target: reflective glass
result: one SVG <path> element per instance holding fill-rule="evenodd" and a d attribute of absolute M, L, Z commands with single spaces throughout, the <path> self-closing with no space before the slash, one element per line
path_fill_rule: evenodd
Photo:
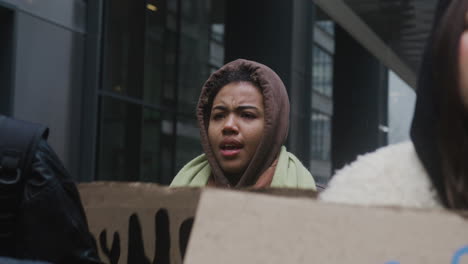
<path fill-rule="evenodd" d="M 168 106 L 174 105 L 175 101 L 176 70 L 177 34 L 176 21 L 177 17 L 176 0 L 157 1 L 153 0 L 147 0 L 145 32 L 144 77 L 144 91 L 143 98 L 146 103 Z"/>
<path fill-rule="evenodd" d="M 326 96 L 331 97 L 333 89 L 333 59 L 332 55 L 326 52 L 322 49 L 316 45 L 313 48 L 313 90 Z"/>
<path fill-rule="evenodd" d="M 172 148 L 173 136 L 172 120 L 169 116 L 165 116 L 158 111 L 147 109 L 143 109 L 140 105 L 128 103 L 114 98 L 102 97 L 101 104 L 101 119 L 99 152 L 98 171 L 98 180 L 105 180 L 130 181 L 140 181 L 159 182 L 164 178 L 170 178 L 172 175 L 172 165 L 170 160 Z"/>
<path fill-rule="evenodd" d="M 187 162 L 202 153 L 195 117 L 195 110 L 201 87 L 213 69 L 219 68 L 224 62 L 224 6 L 220 1 L 216 2 L 217 14 L 215 19 L 212 14 L 214 2 L 210 0 L 149 0 L 143 1 L 121 0 L 105 0 L 104 55 L 102 88 L 99 92 L 100 100 L 100 123 L 97 168 L 97 179 L 102 180 L 137 181 L 147 181 L 169 184 L 177 171 Z"/>
<path fill-rule="evenodd" d="M 331 140 L 331 117 L 327 115 L 320 113 L 314 110 L 311 115 L 311 154 L 313 159 L 322 160 L 330 160 Z"/>
<path fill-rule="evenodd" d="M 317 21 L 316 24 L 322 29 L 326 32 L 330 34 L 330 35 L 334 35 L 334 22 L 331 20 L 324 20 L 320 21 Z"/>
<path fill-rule="evenodd" d="M 186 163 L 203 153 L 200 141 L 200 136 L 198 126 L 195 118 L 190 118 L 178 117 L 177 123 L 177 127 L 176 162 L 176 172 L 180 170 Z"/>
<path fill-rule="evenodd" d="M 149 182 L 158 182 L 164 184 L 169 184 L 173 176 L 172 159 L 174 149 L 173 122 L 171 115 L 148 109 L 144 109 L 143 114 L 143 124 L 141 149 L 142 155 L 140 160 L 141 176 L 139 180 Z"/>
<path fill-rule="evenodd" d="M 104 54 L 105 58 L 104 63 L 104 85 L 102 89 L 123 95 L 141 98 L 142 94 L 143 60 L 144 50 L 144 31 L 145 27 L 144 2 L 138 1 L 117 0 L 115 1 L 106 1 L 106 22 L 104 32 L 105 45 Z"/>
<path fill-rule="evenodd" d="M 129 181 L 139 179 L 139 172 L 135 169 L 139 168 L 141 136 L 142 112 L 141 106 L 133 104 L 129 104 L 116 99 L 103 97 L 101 100 L 101 109 L 100 132 L 98 166 L 97 180 L 104 180 Z"/>
<path fill-rule="evenodd" d="M 114 1 L 106 1 L 108 14 L 105 30 L 105 63 L 104 67 L 105 75 L 103 89 L 122 95 L 136 98 L 151 104 L 163 104 L 172 105 L 175 94 L 177 33 L 176 25 L 177 5 L 177 0 L 155 0 L 139 1 L 118 0 Z"/>
<path fill-rule="evenodd" d="M 182 16 L 180 38 L 179 68 L 178 75 L 179 75 L 178 98 L 178 111 L 186 114 L 193 115 L 197 103 L 201 88 L 208 77 L 210 73 L 210 36 L 211 32 L 210 5 L 210 0 L 184 0 L 182 3 Z"/>

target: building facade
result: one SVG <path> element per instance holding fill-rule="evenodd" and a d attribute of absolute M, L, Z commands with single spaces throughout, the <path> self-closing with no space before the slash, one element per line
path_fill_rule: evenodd
<path fill-rule="evenodd" d="M 387 144 L 385 129 L 387 125 L 388 69 L 392 64 L 350 33 L 322 1 L 302 0 L 291 1 L 211 0 L 93 0 L 0 0 L 0 39 L 5 40 L 0 42 L 0 74 L 2 85 L 0 92 L 0 113 L 47 124 L 51 129 L 50 142 L 78 181 L 108 180 L 125 181 L 144 181 L 168 184 L 183 165 L 202 152 L 195 116 L 195 108 L 201 87 L 210 74 L 225 63 L 238 58 L 255 60 L 271 67 L 285 82 L 291 100 L 291 122 L 287 147 L 309 168 L 319 183 L 326 184 L 333 170 L 354 159 L 356 155 Z"/>

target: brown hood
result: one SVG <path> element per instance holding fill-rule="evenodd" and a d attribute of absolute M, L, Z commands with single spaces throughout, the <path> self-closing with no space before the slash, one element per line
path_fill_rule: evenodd
<path fill-rule="evenodd" d="M 276 73 L 268 67 L 259 63 L 242 59 L 238 59 L 225 65 L 211 75 L 204 85 L 199 100 L 197 108 L 197 117 L 200 129 L 201 139 L 203 148 L 211 167 L 214 180 L 217 185 L 229 186 L 229 182 L 216 160 L 208 139 L 208 129 L 210 113 L 213 101 L 215 96 L 221 88 L 220 80 L 222 76 L 228 72 L 238 69 L 247 69 L 251 74 L 253 80 L 259 85 L 263 95 L 265 118 L 264 135 L 251 161 L 246 170 L 235 187 L 244 187 L 253 185 L 261 174 L 271 165 L 277 157 L 287 137 L 289 125 L 289 113 L 290 109 L 289 100 L 286 89 L 282 81 Z"/>

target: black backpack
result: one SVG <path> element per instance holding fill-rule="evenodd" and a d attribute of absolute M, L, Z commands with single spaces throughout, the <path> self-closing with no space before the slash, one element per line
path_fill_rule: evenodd
<path fill-rule="evenodd" d="M 71 178 L 56 155 L 47 143 L 48 130 L 45 126 L 9 118 L 0 115 L 0 256 L 19 259 L 26 259 L 46 261 L 53 263 L 101 263 L 98 258 L 94 240 L 89 232 L 86 218 L 77 189 Z"/>

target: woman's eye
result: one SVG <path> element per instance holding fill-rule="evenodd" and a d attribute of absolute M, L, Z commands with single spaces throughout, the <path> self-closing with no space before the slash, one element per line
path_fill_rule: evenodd
<path fill-rule="evenodd" d="M 215 120 L 219 120 L 223 118 L 225 116 L 223 114 L 219 113 L 215 114 L 213 114 L 212 119 Z"/>
<path fill-rule="evenodd" d="M 252 113 L 246 112 L 244 113 L 242 113 L 241 117 L 249 119 L 255 119 L 256 117 L 257 116 Z"/>

